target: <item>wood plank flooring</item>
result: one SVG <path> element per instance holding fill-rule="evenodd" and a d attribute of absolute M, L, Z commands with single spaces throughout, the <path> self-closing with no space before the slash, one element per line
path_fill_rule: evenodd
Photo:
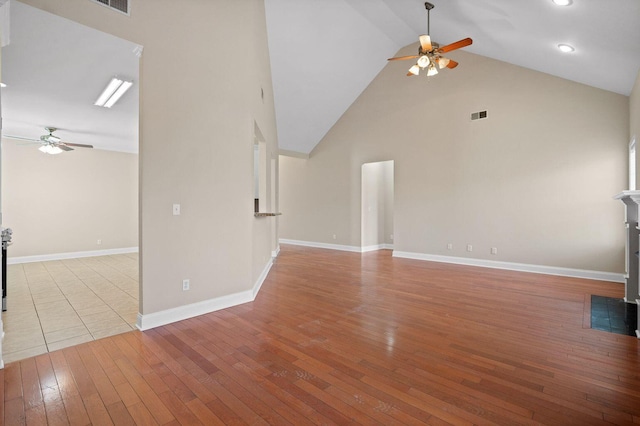
<path fill-rule="evenodd" d="M 621 298 L 624 289 L 621 284 L 391 258 L 390 250 L 362 254 L 284 246 L 255 302 L 142 332 L 130 332 L 8 364 L 0 373 L 3 383 L 0 413 L 5 425 L 44 424 L 292 425 L 361 424 L 403 425 L 540 424 L 559 425 L 640 424 L 640 341 L 633 337 L 589 329 L 590 294 Z"/>

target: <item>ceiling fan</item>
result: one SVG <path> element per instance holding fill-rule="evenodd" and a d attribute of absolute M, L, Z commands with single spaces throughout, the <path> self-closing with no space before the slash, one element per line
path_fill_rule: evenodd
<path fill-rule="evenodd" d="M 44 127 L 48 134 L 40 136 L 40 139 L 35 139 L 6 135 L 5 137 L 13 139 L 23 140 L 40 143 L 41 145 L 38 149 L 43 152 L 49 154 L 58 154 L 64 151 L 71 151 L 75 149 L 71 147 L 93 148 L 93 145 L 64 142 L 58 137 L 52 134 L 58 129 L 54 127 Z"/>
<path fill-rule="evenodd" d="M 431 41 L 430 33 L 430 10 L 434 8 L 433 3 L 425 2 L 425 7 L 427 11 L 427 34 L 419 36 L 420 47 L 419 45 L 418 55 L 413 55 L 389 58 L 389 61 L 417 59 L 417 63 L 410 68 L 407 76 L 419 75 L 420 71 L 426 68 L 428 77 L 438 74 L 438 68 L 448 68 L 452 69 L 458 66 L 458 62 L 444 57 L 443 54 L 472 44 L 472 38 L 466 38 L 442 47 L 436 43 Z"/>

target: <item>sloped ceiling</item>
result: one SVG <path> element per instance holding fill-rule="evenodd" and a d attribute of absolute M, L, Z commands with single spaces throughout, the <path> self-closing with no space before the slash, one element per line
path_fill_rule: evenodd
<path fill-rule="evenodd" d="M 280 149 L 308 154 L 339 118 L 399 49 L 417 41 L 419 34 L 426 33 L 426 12 L 423 0 L 265 0 Z M 557 6 L 550 0 L 431 0 L 436 6 L 431 12 L 431 37 L 442 45 L 467 37 L 472 37 L 475 43 L 464 50 L 628 96 L 640 67 L 640 0 L 617 0 L 609 2 L 590 0 L 576 0 L 568 7 Z M 569 43 L 577 49 L 572 54 L 563 54 L 556 48 L 559 43 Z M 409 61 L 388 64 L 403 74 L 412 65 Z M 422 84 L 426 76 L 408 78 L 407 84 Z"/>

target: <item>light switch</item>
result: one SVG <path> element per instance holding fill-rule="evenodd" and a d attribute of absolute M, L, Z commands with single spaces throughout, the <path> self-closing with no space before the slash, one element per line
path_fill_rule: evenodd
<path fill-rule="evenodd" d="M 180 215 L 181 211 L 181 207 L 180 204 L 173 204 L 173 215 Z"/>

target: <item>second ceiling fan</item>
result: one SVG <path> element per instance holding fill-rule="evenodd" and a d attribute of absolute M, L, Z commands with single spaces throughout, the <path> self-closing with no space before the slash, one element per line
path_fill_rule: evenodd
<path fill-rule="evenodd" d="M 52 133 L 59 129 L 52 127 L 44 127 L 48 134 L 42 136 L 38 139 L 27 138 L 18 136 L 5 135 L 5 137 L 12 139 L 23 140 L 36 143 L 40 143 L 41 145 L 38 149 L 42 152 L 49 154 L 58 154 L 64 151 L 71 151 L 75 149 L 71 147 L 93 148 L 93 145 L 64 142 L 60 138 Z"/>
<path fill-rule="evenodd" d="M 459 62 L 444 57 L 443 54 L 468 46 L 472 44 L 472 38 L 466 38 L 442 47 L 431 40 L 430 34 L 430 10 L 434 8 L 433 3 L 425 2 L 425 7 L 427 11 L 427 35 L 419 35 L 419 46 L 418 55 L 413 55 L 389 58 L 389 61 L 417 59 L 417 63 L 409 69 L 407 76 L 419 75 L 420 70 L 427 70 L 427 76 L 431 76 L 438 73 L 438 68 L 455 68 Z"/>

